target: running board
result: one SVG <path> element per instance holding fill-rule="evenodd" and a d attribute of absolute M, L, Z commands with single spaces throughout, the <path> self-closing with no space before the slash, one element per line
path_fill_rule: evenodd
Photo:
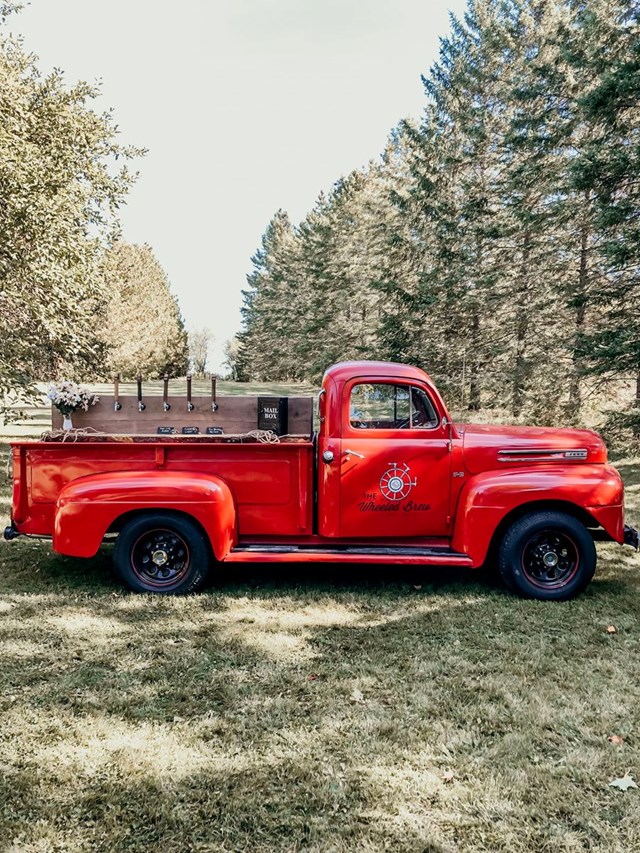
<path fill-rule="evenodd" d="M 389 563 L 424 565 L 472 565 L 472 560 L 468 555 L 456 552 L 448 548 L 430 548 L 387 546 L 376 547 L 348 546 L 330 546 L 323 548 L 311 546 L 285 545 L 249 545 L 234 548 L 225 559 L 225 562 L 312 562 Z"/>

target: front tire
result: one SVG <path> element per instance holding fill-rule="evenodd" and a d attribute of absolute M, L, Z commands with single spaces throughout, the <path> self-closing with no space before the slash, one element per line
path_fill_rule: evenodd
<path fill-rule="evenodd" d="M 524 597 L 552 601 L 561 601 L 573 598 L 585 589 L 593 577 L 596 566 L 596 551 L 592 537 L 582 523 L 572 516 L 561 512 L 546 511 L 533 513 L 516 520 L 506 532 L 499 547 L 498 565 L 501 578 L 508 588 Z"/>
<path fill-rule="evenodd" d="M 188 518 L 175 513 L 158 511 L 146 513 L 131 520 L 123 528 L 116 541 L 113 560 L 116 573 L 129 588 L 137 592 L 149 592 L 157 594 L 185 594 L 193 592 L 200 588 L 206 579 L 210 562 L 210 552 L 207 539 L 197 524 Z"/>

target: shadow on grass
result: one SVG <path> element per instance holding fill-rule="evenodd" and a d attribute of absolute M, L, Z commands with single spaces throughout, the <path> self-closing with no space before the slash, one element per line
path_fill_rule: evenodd
<path fill-rule="evenodd" d="M 494 592 L 504 590 L 492 568 L 473 570 L 456 567 L 416 567 L 391 564 L 315 564 L 311 563 L 221 564 L 213 563 L 203 594 L 210 592 L 233 595 L 246 590 L 270 589 L 282 593 L 288 592 L 350 590 L 354 592 L 365 591 L 369 596 L 377 591 L 386 596 L 393 589 L 400 591 L 409 586 L 419 587 L 427 591 L 465 594 L 478 589 Z M 112 545 L 103 546 L 93 559 L 80 559 L 53 554 L 49 542 L 21 539 L 16 542 L 0 545 L 0 561 L 4 569 L 0 588 L 5 594 L 43 591 L 101 593 L 126 592 L 112 569 Z"/>
<path fill-rule="evenodd" d="M 188 851 L 275 851 L 322 850 L 351 851 L 359 848 L 371 850 L 393 849 L 410 853 L 453 853 L 455 846 L 436 838 L 445 834 L 438 824 L 444 821 L 428 801 L 423 803 L 421 816 L 405 815 L 395 802 L 387 804 L 382 793 L 371 791 L 367 775 L 360 779 L 356 771 L 332 776 L 321 763 L 320 754 L 312 755 L 312 742 L 297 756 L 280 761 L 255 759 L 255 765 L 245 769 L 217 768 L 215 763 L 175 780 L 148 777 L 119 779 L 112 766 L 103 770 L 97 779 L 86 779 L 70 810 L 63 789 L 43 804 L 34 788 L 32 771 L 13 771 L 0 788 L 10 803 L 19 793 L 23 810 L 38 816 L 44 822 L 55 817 L 62 832 L 51 836 L 76 840 L 81 837 L 87 849 L 108 849 L 100 845 L 108 838 L 109 850 L 141 852 L 161 849 L 167 853 L 184 853 Z M 12 832 L 24 831 L 24 824 L 16 819 Z M 105 797 L 106 783 L 111 786 Z"/>
<path fill-rule="evenodd" d="M 119 584 L 112 570 L 111 559 L 111 547 L 102 548 L 97 556 L 90 560 L 83 560 L 55 554 L 51 549 L 51 544 L 45 540 L 31 540 L 20 537 L 17 541 L 8 543 L 0 542 L 0 593 L 9 594 L 66 593 L 70 594 L 80 592 L 96 594 L 122 591 L 123 587 Z"/>
<path fill-rule="evenodd" d="M 271 580 L 279 598 L 237 596 L 222 613 L 206 614 L 202 606 L 212 594 L 176 600 L 141 599 L 141 608 L 125 609 L 135 601 L 102 596 L 76 604 L 71 596 L 44 622 L 32 612 L 31 632 L 41 649 L 27 660 L 5 645 L 2 676 L 20 698 L 21 707 L 4 707 L 6 732 L 31 733 L 31 748 L 0 780 L 0 797 L 5 807 L 7 837 L 46 831 L 52 844 L 28 849 L 73 849 L 79 835 L 83 849 L 190 851 L 194 850 L 392 850 L 416 852 L 483 849 L 521 851 L 549 849 L 546 826 L 571 833 L 574 813 L 597 814 L 608 793 L 584 784 L 578 759 L 572 757 L 575 779 L 556 773 L 568 750 L 566 734 L 590 744 L 603 742 L 596 775 L 608 777 L 609 702 L 619 706 L 630 688 L 613 668 L 615 641 L 601 632 L 601 643 L 578 634 L 590 602 L 564 607 L 468 594 L 470 585 L 453 582 L 445 595 L 406 591 L 401 613 L 391 591 L 401 583 L 384 573 L 377 586 L 367 577 L 355 607 L 352 593 L 316 596 L 316 608 L 284 608 L 281 599 L 303 595 L 295 581 Z M 298 645 L 268 652 L 251 641 L 276 628 L 277 643 L 286 635 Z M 599 822 L 603 850 L 620 830 Z M 316 582 L 333 592 L 346 589 L 344 578 L 331 582 L 325 577 Z M 442 783 L 444 769 L 456 765 L 456 782 Z M 456 831 L 451 814 L 469 819 Z M 363 693 L 359 701 L 349 699 L 355 686 Z M 588 720 L 597 732 L 576 730 Z M 530 797 L 530 775 L 535 776 L 535 800 Z"/>
<path fill-rule="evenodd" d="M 485 576 L 458 569 L 419 570 L 400 566 L 276 565 L 232 567 L 202 594 L 179 598 L 128 595 L 112 577 L 108 546 L 91 562 L 52 555 L 48 544 L 21 540 L 1 547 L 0 708 L 3 724 L 0 784 L 2 838 L 19 838 L 15 850 L 106 850 L 136 852 L 318 850 L 509 851 L 561 849 L 546 828 L 573 838 L 575 814 L 596 849 L 631 847 L 632 824 L 610 826 L 600 815 L 609 802 L 608 779 L 621 772 L 607 735 L 623 724 L 633 733 L 638 697 L 634 668 L 638 655 L 634 585 L 607 574 L 579 599 L 564 606 L 512 598 Z M 622 766 L 635 766 L 637 751 L 631 735 Z M 619 630 L 613 637 L 605 631 L 612 612 Z M 442 773 L 455 767 L 455 781 L 443 782 Z M 607 571 L 621 571 L 618 562 L 609 557 Z"/>

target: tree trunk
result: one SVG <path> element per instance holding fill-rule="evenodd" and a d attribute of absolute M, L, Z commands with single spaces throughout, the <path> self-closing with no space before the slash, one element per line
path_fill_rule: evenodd
<path fill-rule="evenodd" d="M 470 392 L 468 408 L 471 411 L 479 411 L 481 408 L 481 395 L 480 374 L 479 355 L 481 342 L 480 341 L 480 318 L 478 309 L 474 308 L 472 317 L 471 332 L 472 354 L 469 387 L 470 385 Z"/>
<path fill-rule="evenodd" d="M 475 242 L 475 295 L 472 307 L 471 334 L 471 356 L 469 360 L 470 367 L 469 396 L 468 411 L 479 411 L 481 407 L 481 325 L 480 284 L 482 279 L 483 261 L 483 241 L 481 235 L 476 235 Z M 484 167 L 482 173 L 484 177 Z"/>
<path fill-rule="evenodd" d="M 585 220 L 583 221 L 580 237 L 580 260 L 578 281 L 573 296 L 573 304 L 575 308 L 574 329 L 574 337 L 572 355 L 572 367 L 569 394 L 568 414 L 572 420 L 577 420 L 579 416 L 582 402 L 581 385 L 582 369 L 579 351 L 584 331 L 587 303 L 588 263 L 588 243 L 589 231 Z M 590 194 L 588 190 L 585 194 L 585 217 L 590 203 Z"/>
<path fill-rule="evenodd" d="M 516 339 L 516 345 L 514 374 L 512 390 L 512 413 L 515 418 L 521 414 L 524 402 L 525 385 L 527 369 L 527 341 L 529 326 L 529 308 L 528 304 L 529 292 L 529 264 L 531 249 L 531 239 L 530 232 L 526 231 L 523 238 L 520 287 L 517 304 Z"/>

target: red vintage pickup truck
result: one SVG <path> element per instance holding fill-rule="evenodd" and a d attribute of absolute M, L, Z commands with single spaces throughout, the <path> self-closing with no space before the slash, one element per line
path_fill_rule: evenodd
<path fill-rule="evenodd" d="M 277 443 L 246 442 L 222 435 L 193 438 L 161 436 L 129 441 L 85 438 L 76 442 L 27 441 L 13 443 L 13 486 L 12 523 L 4 532 L 8 540 L 20 535 L 51 536 L 55 552 L 76 557 L 93 557 L 107 534 L 117 534 L 113 563 L 122 580 L 137 592 L 184 593 L 196 591 L 217 563 L 278 561 L 384 563 L 478 567 L 492 559 L 507 586 L 521 595 L 548 600 L 565 600 L 578 594 L 590 582 L 596 567 L 595 539 L 638 545 L 638 531 L 623 524 L 623 480 L 607 461 L 607 450 L 599 435 L 586 430 L 454 424 L 430 376 L 407 365 L 377 362 L 351 362 L 334 365 L 325 373 L 319 398 L 319 435 L 285 436 Z"/>

